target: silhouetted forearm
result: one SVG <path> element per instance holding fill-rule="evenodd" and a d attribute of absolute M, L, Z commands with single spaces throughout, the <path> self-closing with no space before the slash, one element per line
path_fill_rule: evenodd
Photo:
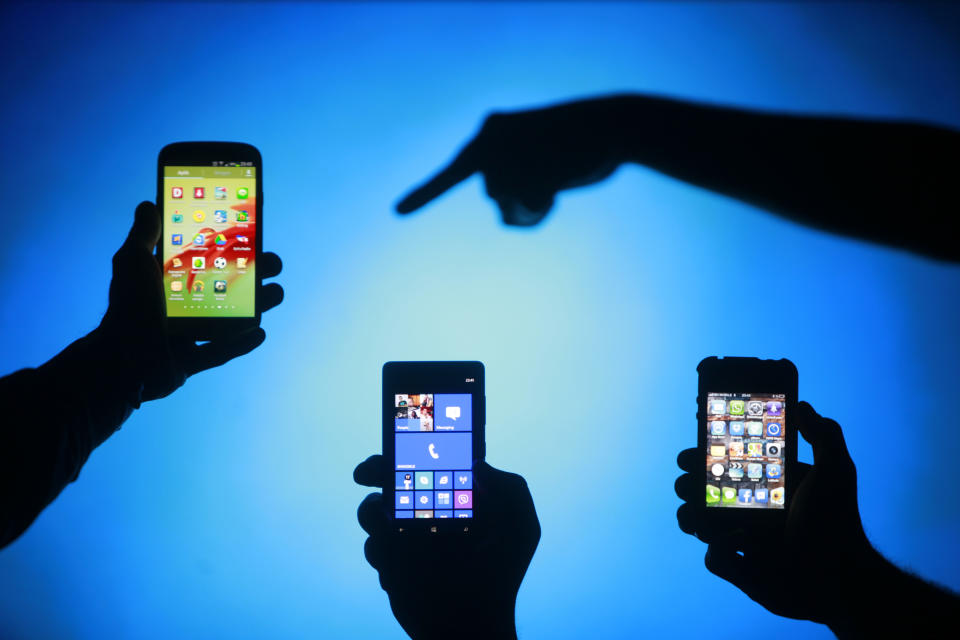
<path fill-rule="evenodd" d="M 917 637 L 940 637 L 947 630 L 953 628 L 960 611 L 960 596 L 927 582 L 896 567 L 877 552 L 872 550 L 871 557 L 858 567 L 849 592 L 837 606 L 839 613 L 827 624 L 839 638 Z"/>
<path fill-rule="evenodd" d="M 78 474 L 91 452 L 115 431 L 139 404 L 140 384 L 122 353 L 97 330 L 71 345 L 57 356 L 39 368 L 22 370 L 0 379 L 0 404 L 4 412 L 0 440 L 0 548 L 15 540 Z"/>
<path fill-rule="evenodd" d="M 960 132 L 916 123 L 799 116 L 726 108 L 644 96 L 618 96 L 604 99 L 607 125 L 619 131 L 619 160 L 639 163 L 680 180 L 745 201 L 812 227 L 906 249 L 940 259 L 960 261 L 960 252 L 954 227 L 960 217 L 960 191 L 955 187 L 960 170 Z"/>

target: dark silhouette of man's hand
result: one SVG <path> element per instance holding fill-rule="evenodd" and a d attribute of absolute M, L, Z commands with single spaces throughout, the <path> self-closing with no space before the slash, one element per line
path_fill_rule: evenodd
<path fill-rule="evenodd" d="M 160 214 L 152 202 L 142 202 L 136 209 L 134 223 L 125 242 L 114 256 L 108 310 L 94 335 L 113 356 L 123 363 L 123 368 L 143 384 L 139 400 L 146 401 L 167 396 L 184 383 L 187 377 L 204 370 L 219 366 L 238 356 L 246 354 L 261 344 L 265 338 L 264 330 L 257 328 L 251 331 L 199 345 L 188 338 L 170 335 L 167 329 L 162 271 L 153 252 L 160 238 Z M 283 300 L 283 290 L 279 284 L 266 284 L 260 291 L 261 310 L 265 311 L 278 305 Z M 275 253 L 264 253 L 256 266 L 263 278 L 275 277 L 282 269 L 280 258 Z"/>
<path fill-rule="evenodd" d="M 391 528 L 380 492 L 368 495 L 358 507 L 358 521 L 369 536 L 364 546 L 365 558 L 378 571 L 381 585 L 388 595 L 393 613 L 406 632 L 416 640 L 438 638 L 515 638 L 514 613 L 517 592 L 540 539 L 540 528 L 531 495 L 523 478 L 480 463 L 474 469 L 476 500 L 483 505 L 483 520 L 474 523 L 470 533 L 429 534 L 416 532 L 398 533 Z M 382 487 L 393 479 L 391 471 L 381 455 L 373 455 L 354 470 L 354 480 L 363 486 Z"/>
<path fill-rule="evenodd" d="M 784 529 L 731 536 L 710 530 L 708 524 L 699 520 L 699 511 L 693 503 L 704 500 L 704 488 L 697 485 L 693 471 L 704 464 L 703 454 L 696 449 L 683 450 L 678 457 L 678 465 L 688 473 L 678 477 L 675 486 L 678 496 L 687 502 L 678 509 L 677 518 L 681 529 L 709 543 L 705 561 L 710 571 L 738 587 L 752 599 L 777 615 L 832 624 L 851 612 L 850 599 L 858 597 L 861 569 L 873 561 L 874 552 L 864 533 L 858 510 L 856 471 L 838 424 L 817 414 L 809 404 L 800 402 L 797 422 L 802 435 L 813 446 L 814 466 L 798 462 L 799 468 L 791 471 L 802 477 L 791 503 Z"/>
<path fill-rule="evenodd" d="M 610 101 L 585 100 L 532 110 L 494 114 L 488 117 L 477 134 L 448 165 L 425 183 L 406 195 L 396 206 L 399 213 L 413 212 L 476 172 L 483 173 L 488 195 L 497 202 L 505 224 L 524 226 L 535 225 L 550 211 L 558 191 L 599 182 L 609 176 L 626 158 L 620 151 L 624 134 L 609 119 Z"/>

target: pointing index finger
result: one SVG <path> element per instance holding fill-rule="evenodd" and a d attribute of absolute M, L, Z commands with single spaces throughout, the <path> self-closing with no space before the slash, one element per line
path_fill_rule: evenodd
<path fill-rule="evenodd" d="M 475 138 L 465 146 L 449 164 L 426 182 L 409 193 L 396 205 L 397 213 L 408 214 L 420 208 L 470 176 L 480 169 L 477 148 L 477 142 Z"/>

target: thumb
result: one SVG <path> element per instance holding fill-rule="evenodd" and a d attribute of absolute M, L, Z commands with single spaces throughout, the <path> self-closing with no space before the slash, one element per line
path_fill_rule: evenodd
<path fill-rule="evenodd" d="M 831 419 L 820 416 L 809 403 L 800 402 L 798 409 L 799 418 L 798 423 L 800 433 L 812 446 L 815 466 L 826 465 L 851 463 L 849 454 L 841 428 L 838 423 Z"/>
<path fill-rule="evenodd" d="M 125 243 L 128 248 L 153 252 L 160 238 L 160 215 L 158 210 L 152 202 L 144 201 L 137 206 L 135 213 L 134 222 Z"/>

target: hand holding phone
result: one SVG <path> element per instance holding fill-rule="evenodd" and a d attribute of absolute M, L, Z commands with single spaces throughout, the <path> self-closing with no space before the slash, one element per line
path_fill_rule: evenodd
<path fill-rule="evenodd" d="M 147 401 L 166 396 L 182 385 L 186 378 L 198 372 L 220 365 L 257 347 L 265 338 L 264 332 L 260 329 L 223 337 L 201 345 L 188 337 L 171 334 L 165 312 L 164 287 L 161 267 L 153 254 L 161 234 L 160 213 L 153 203 L 144 202 L 137 206 L 134 223 L 126 240 L 113 259 L 113 276 L 110 286 L 108 310 L 94 335 L 105 351 L 117 354 L 114 358 L 124 362 L 132 379 L 142 386 L 138 401 Z M 262 287 L 259 298 L 262 312 L 280 304 L 284 295 L 279 284 L 270 284 Z M 281 260 L 275 253 L 264 253 L 260 268 L 262 277 L 268 278 L 281 273 Z"/>
<path fill-rule="evenodd" d="M 386 500 L 385 493 L 372 493 L 365 498 L 358 509 L 358 520 L 369 536 L 364 546 L 365 558 L 379 574 L 381 587 L 388 593 L 393 614 L 411 638 L 515 638 L 514 609 L 518 590 L 539 542 L 540 528 L 533 501 L 525 481 L 521 476 L 498 470 L 482 461 L 473 467 L 474 492 L 477 501 L 485 504 L 482 522 L 472 523 L 469 536 L 454 532 L 435 534 L 407 527 L 401 532 L 393 515 L 393 504 Z M 387 489 L 394 486 L 395 471 L 385 456 L 373 455 L 355 469 L 354 478 L 361 485 Z"/>
<path fill-rule="evenodd" d="M 684 473 L 675 483 L 676 494 L 684 501 L 676 513 L 680 529 L 708 543 L 706 566 L 713 573 L 737 586 L 752 599 L 777 615 L 820 622 L 834 626 L 851 615 L 851 603 L 863 590 L 862 576 L 876 564 L 875 554 L 866 537 L 859 517 L 855 468 L 847 450 L 840 427 L 833 421 L 820 416 L 806 403 L 798 403 L 791 422 L 813 447 L 815 466 L 796 462 L 791 468 L 794 488 L 782 519 L 764 522 L 755 518 L 741 521 L 739 529 L 731 529 L 731 518 L 716 520 L 704 507 L 703 471 L 704 455 L 702 446 L 681 451 L 677 462 Z"/>

